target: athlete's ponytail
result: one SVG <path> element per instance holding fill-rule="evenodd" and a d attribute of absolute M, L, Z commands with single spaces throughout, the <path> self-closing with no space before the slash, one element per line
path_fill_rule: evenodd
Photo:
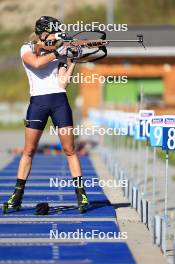
<path fill-rule="evenodd" d="M 29 41 L 33 43 L 34 44 L 35 44 L 39 41 L 39 37 L 34 31 L 29 37 Z"/>

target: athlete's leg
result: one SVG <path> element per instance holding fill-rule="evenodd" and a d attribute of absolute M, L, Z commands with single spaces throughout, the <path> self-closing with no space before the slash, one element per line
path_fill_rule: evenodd
<path fill-rule="evenodd" d="M 36 151 L 38 144 L 39 141 L 43 131 L 41 130 L 34 129 L 30 128 L 25 128 L 25 144 L 23 152 L 19 165 L 17 177 L 19 179 L 26 180 L 30 172 L 32 161 L 34 155 Z"/>
<path fill-rule="evenodd" d="M 71 174 L 72 175 L 78 202 L 79 207 L 81 212 L 83 212 L 85 211 L 88 204 L 87 196 L 84 188 L 83 181 L 82 172 L 79 159 L 77 154 L 75 150 L 74 138 L 73 131 L 73 127 L 69 126 L 69 127 L 60 128 L 58 131 L 60 140 L 65 154 L 67 158 Z"/>
<path fill-rule="evenodd" d="M 27 110 L 26 118 L 25 139 L 25 144 L 24 149 L 19 165 L 18 173 L 17 178 L 22 180 L 26 180 L 30 172 L 33 157 L 37 148 L 40 138 L 47 122 L 49 114 L 49 110 L 48 109 L 45 105 L 45 100 L 47 103 L 47 98 L 44 97 L 46 96 L 35 96 L 30 98 L 30 102 L 29 106 Z"/>
<path fill-rule="evenodd" d="M 75 189 L 78 200 L 78 203 L 80 210 L 84 211 L 85 208 L 88 204 L 87 197 L 84 189 L 83 182 L 82 172 L 79 159 L 75 150 L 74 140 L 73 129 L 73 124 L 72 111 L 69 105 L 69 103 L 65 92 L 53 97 L 56 99 L 55 108 L 53 103 L 53 108 L 51 112 L 51 116 L 54 126 L 58 128 L 58 131 L 60 139 L 62 146 L 67 158 L 71 174 L 73 178 L 74 184 L 76 188 Z"/>
<path fill-rule="evenodd" d="M 26 128 L 25 129 L 25 144 L 24 149 L 19 165 L 17 176 L 17 180 L 15 190 L 14 192 L 10 198 L 7 203 L 4 203 L 4 213 L 8 212 L 9 207 L 11 209 L 17 210 L 19 209 L 21 205 L 25 187 L 26 180 L 29 175 L 32 163 L 33 157 L 37 148 L 38 143 L 47 122 L 50 110 L 48 106 L 46 104 L 48 100 L 48 96 L 43 95 L 39 96 L 32 96 L 30 99 L 30 103 L 27 110 L 25 124 Z"/>
<path fill-rule="evenodd" d="M 4 203 L 4 210 L 3 208 L 4 213 L 8 213 L 9 211 L 14 210 L 15 211 L 20 209 L 24 192 L 26 180 L 30 172 L 33 157 L 37 147 L 40 138 L 42 134 L 42 130 L 33 129 L 29 128 L 25 128 L 25 144 L 24 149 L 19 165 L 17 179 L 15 189 L 13 193 L 9 199 L 7 203 Z"/>
<path fill-rule="evenodd" d="M 73 127 L 69 126 L 70 127 L 66 127 L 58 129 L 59 136 L 62 146 L 62 147 L 67 158 L 70 170 L 72 177 L 76 177 L 82 175 L 82 172 L 79 159 L 75 150 L 74 137 L 72 130 L 73 132 Z"/>

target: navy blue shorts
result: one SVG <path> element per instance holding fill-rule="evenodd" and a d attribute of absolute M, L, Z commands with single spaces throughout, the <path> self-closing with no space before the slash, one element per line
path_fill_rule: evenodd
<path fill-rule="evenodd" d="M 63 93 L 56 93 L 43 95 L 35 96 L 31 96 L 29 105 L 26 116 L 25 125 L 26 127 L 35 129 L 42 130 L 45 128 L 49 115 L 50 116 L 52 120 L 54 126 L 60 128 L 68 126 L 73 126 L 72 110 L 71 110 L 66 93 L 62 92 Z"/>

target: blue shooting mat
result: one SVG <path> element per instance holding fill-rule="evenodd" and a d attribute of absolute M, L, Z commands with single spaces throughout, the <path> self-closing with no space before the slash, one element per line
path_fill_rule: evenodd
<path fill-rule="evenodd" d="M 60 171 L 60 169 L 64 170 L 64 172 L 69 172 L 68 165 L 65 156 L 61 155 L 56 156 L 42 155 L 35 155 L 32 165 L 32 169 L 31 171 L 36 169 L 43 170 L 56 170 Z M 80 161 L 82 166 L 82 168 L 87 174 L 89 171 L 89 174 L 95 173 L 95 169 L 89 157 L 80 157 Z M 16 156 L 13 161 L 12 161 L 3 169 L 12 169 L 17 170 L 20 159 L 20 156 Z"/>
<path fill-rule="evenodd" d="M 61 232 L 75 232 L 79 229 L 80 231 L 87 232 L 91 232 L 95 230 L 99 232 L 104 232 L 105 234 L 108 232 L 115 232 L 118 234 L 119 230 L 118 226 L 117 226 L 115 221 L 104 221 L 106 222 L 98 221 L 71 221 L 59 221 L 54 223 L 54 225 L 51 223 L 46 222 L 48 223 L 41 222 L 43 223 L 32 222 L 24 223 L 20 223 L 20 229 L 18 223 L 0 223 L 0 238 L 11 237 L 15 237 L 22 238 L 24 237 L 29 238 L 27 237 L 34 238 L 42 238 L 40 237 L 49 238 L 50 236 L 50 230 L 58 230 L 59 234 Z"/>
<path fill-rule="evenodd" d="M 69 172 L 68 173 L 64 172 L 61 174 L 58 172 L 33 172 L 33 173 L 31 172 L 29 177 L 31 177 L 40 176 L 44 178 L 44 177 L 48 178 L 49 177 L 56 177 L 60 178 L 62 177 L 71 178 L 71 176 Z M 0 172 L 0 177 L 5 177 L 16 176 L 17 168 L 13 171 L 7 171 L 5 170 Z M 83 172 L 83 176 L 87 178 L 98 177 L 96 173 L 92 172 L 92 173 L 87 172 Z"/>
<path fill-rule="evenodd" d="M 72 187 L 75 188 L 72 186 L 67 186 L 63 187 L 59 185 L 59 181 L 63 181 L 61 180 L 68 181 L 72 179 L 69 177 L 59 177 L 58 180 L 58 185 L 56 179 L 58 178 L 56 177 L 51 177 L 51 188 L 50 185 L 50 178 L 45 177 L 45 178 L 40 177 L 42 176 L 37 177 L 39 176 L 35 177 L 32 177 L 28 178 L 26 185 L 26 189 L 30 187 L 35 187 L 33 186 L 40 188 L 40 186 L 46 186 L 48 189 L 49 190 L 53 188 L 54 189 L 59 189 L 62 187 L 66 192 L 67 188 L 70 188 L 70 190 L 73 190 Z M 16 185 L 16 176 L 5 177 L 0 176 L 0 190 L 4 190 L 4 187 L 7 186 L 13 186 L 13 188 L 15 183 Z M 95 191 L 97 189 L 101 190 L 101 188 L 98 183 L 99 183 L 98 178 L 95 178 L 97 183 L 98 184 L 93 184 L 96 186 L 92 187 L 86 186 L 87 190 L 88 189 L 94 188 Z M 83 177 L 84 181 L 88 180 L 87 184 L 88 183 L 89 185 L 89 178 L 85 177 Z M 52 178 L 54 179 L 54 183 L 52 183 Z"/>
<path fill-rule="evenodd" d="M 50 202 L 50 208 L 49 215 L 45 216 L 38 216 L 34 215 L 35 213 L 35 205 L 39 202 L 44 202 L 42 201 L 38 201 L 34 204 L 35 203 L 26 203 L 28 204 L 23 203 L 21 210 L 19 211 L 6 214 L 2 214 L 2 211 L 0 211 L 0 219 L 3 218 L 21 218 L 25 217 L 30 218 L 37 218 L 42 217 L 53 218 L 57 217 L 58 218 L 70 217 L 75 218 L 101 218 L 103 221 L 103 218 L 111 218 L 115 219 L 116 215 L 115 211 L 113 207 L 109 205 L 107 201 L 99 202 L 91 202 L 87 211 L 85 214 L 81 214 L 78 209 L 76 203 L 67 203 L 67 206 L 65 202 L 59 202 L 61 203 L 55 202 Z"/>
<path fill-rule="evenodd" d="M 36 191 L 53 192 L 58 191 L 58 195 L 60 190 L 61 192 L 66 191 L 66 193 L 72 192 L 76 189 L 72 186 L 70 187 L 58 187 L 52 186 L 54 187 L 49 187 L 49 182 L 47 182 L 47 186 L 42 186 L 42 184 L 38 183 L 36 187 L 36 185 L 34 186 L 27 183 L 25 190 L 25 194 L 26 194 L 31 191 L 35 192 Z M 9 186 L 4 185 L 6 186 L 1 185 L 1 181 L 0 184 L 0 190 L 2 190 L 10 193 L 14 190 L 14 186 L 15 180 L 14 182 L 8 185 Z M 98 186 L 94 186 L 96 187 L 86 187 L 86 192 L 88 193 L 93 192 L 97 192 L 102 194 L 103 193 L 102 189 Z"/>
<path fill-rule="evenodd" d="M 125 264 L 136 264 L 136 263 L 126 243 L 122 242 L 96 243 L 78 243 L 57 243 L 52 245 L 32 244 L 28 245 L 28 244 L 23 245 L 19 244 L 14 245 L 14 244 L 0 245 L 0 252 L 1 250 L 0 260 L 7 261 L 12 260 L 10 263 L 21 260 L 25 264 L 29 264 L 29 260 L 33 264 L 35 260 L 38 263 L 54 263 L 58 263 L 59 260 L 61 264 L 62 263 L 77 264 L 83 263 L 100 264 L 112 264 L 116 263 Z M 7 263 L 6 261 L 2 263 Z"/>
<path fill-rule="evenodd" d="M 51 195 L 46 195 L 35 192 L 35 194 L 25 195 L 24 194 L 23 202 L 38 202 L 36 203 L 45 202 L 75 202 L 77 201 L 76 198 L 75 194 L 59 194 L 59 192 L 58 191 L 58 195 L 54 195 L 50 194 Z M 96 201 L 100 201 L 107 200 L 105 195 L 103 194 L 91 194 L 89 198 L 88 196 L 90 202 Z M 10 192 L 8 196 L 8 194 L 4 195 L 1 195 L 1 201 L 5 202 L 6 201 L 8 200 L 10 194 Z"/>
<path fill-rule="evenodd" d="M 71 179 L 70 173 L 66 159 L 64 155 L 54 156 L 35 155 L 33 164 L 30 176 L 27 182 L 22 207 L 20 211 L 3 214 L 0 210 L 0 239 L 7 241 L 13 239 L 13 243 L 9 242 L 4 242 L 0 244 L 0 262 L 14 264 L 19 263 L 28 264 L 36 262 L 38 264 L 50 263 L 54 264 L 59 263 L 79 264 L 85 263 L 104 264 L 109 263 L 132 264 L 136 263 L 126 243 L 113 240 L 108 242 L 101 241 L 99 242 L 83 240 L 82 242 L 77 242 L 76 239 L 70 241 L 64 240 L 61 242 L 54 239 L 49 239 L 50 230 L 57 228 L 59 232 L 74 232 L 78 229 L 83 229 L 85 233 L 94 230 L 98 230 L 105 233 L 110 232 L 118 233 L 120 230 L 115 220 L 116 216 L 115 210 L 109 202 L 100 186 L 90 187 L 86 187 L 87 192 L 90 205 L 86 213 L 82 214 L 79 212 L 73 186 L 69 187 L 50 187 L 50 177 L 67 180 Z M 2 194 L 0 200 L 1 203 L 7 201 L 14 188 L 20 156 L 16 156 L 13 161 L 0 171 L 0 189 Z M 84 180 L 98 178 L 97 174 L 89 157 L 80 157 Z M 35 215 L 35 205 L 42 202 L 48 202 L 50 207 L 48 215 Z M 29 243 L 24 241 L 30 238 L 33 240 Z M 21 243 L 18 239 L 24 239 Z M 36 242 L 38 238 L 42 242 Z"/>
<path fill-rule="evenodd" d="M 2 220 L 1 219 L 10 218 L 14 218 L 14 217 L 19 219 L 24 217 L 31 218 L 45 218 L 43 217 L 50 218 L 67 218 L 69 217 L 71 222 L 71 218 L 99 218 L 103 221 L 103 218 L 109 218 L 114 220 L 116 216 L 115 210 L 114 210 L 113 206 L 110 206 L 108 201 L 96 202 L 98 201 L 91 203 L 86 213 L 85 214 L 81 214 L 78 209 L 77 205 L 66 205 L 64 201 L 64 205 L 60 205 L 57 203 L 50 203 L 50 207 L 49 214 L 45 216 L 40 216 L 34 215 L 35 211 L 35 206 L 30 206 L 29 202 L 27 205 L 23 204 L 21 210 L 19 211 L 6 214 L 2 214 L 2 211 L 0 211 L 0 222 Z M 51 205 L 54 204 L 54 206 Z"/>
<path fill-rule="evenodd" d="M 43 170 L 48 170 L 56 172 L 54 173 L 58 172 L 60 169 L 64 169 L 64 171 L 68 173 L 69 171 L 69 170 L 66 164 L 64 166 L 62 165 L 56 164 L 58 165 L 53 165 L 46 163 L 47 164 L 42 163 L 42 164 L 38 166 L 37 164 L 37 166 L 33 165 L 31 171 L 40 170 L 45 171 Z M 19 162 L 14 165 L 9 165 L 3 168 L 6 170 L 8 170 L 8 169 L 13 171 L 14 170 L 18 169 Z M 83 171 L 90 174 L 95 173 L 95 170 L 91 168 L 89 168 L 83 167 Z"/>
<path fill-rule="evenodd" d="M 45 183 L 50 181 L 50 179 L 54 181 L 55 182 L 59 181 L 58 182 L 63 180 L 68 181 L 72 179 L 70 176 L 53 176 L 55 177 L 51 176 L 52 177 L 48 176 L 47 177 L 37 176 L 30 176 L 27 181 L 27 184 L 31 182 L 41 182 Z M 12 181 L 16 183 L 16 174 L 12 176 L 0 176 L 0 183 L 3 182 L 5 183 L 9 181 L 9 182 Z M 98 177 L 94 176 L 88 177 L 87 176 L 83 176 L 84 181 L 85 180 L 89 180 L 87 181 L 95 179 L 98 183 Z M 4 181 L 5 179 L 5 182 Z"/>

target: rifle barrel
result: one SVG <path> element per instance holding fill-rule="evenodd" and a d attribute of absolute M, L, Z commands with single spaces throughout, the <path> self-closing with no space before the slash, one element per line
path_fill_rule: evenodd
<path fill-rule="evenodd" d="M 126 39 L 128 40 L 106 40 L 104 41 L 111 42 L 138 42 L 141 40 L 137 39 L 131 39 L 133 40 Z"/>
<path fill-rule="evenodd" d="M 142 42 L 142 40 L 138 39 L 128 39 L 124 40 L 126 39 L 122 40 L 112 40 L 114 39 L 110 40 L 106 40 L 98 39 L 94 40 L 93 38 L 93 40 L 83 39 L 73 39 L 71 40 L 62 40 L 65 42 L 70 42 L 81 41 L 85 40 L 83 41 L 94 42 L 95 42 L 100 40 L 106 42 Z"/>

